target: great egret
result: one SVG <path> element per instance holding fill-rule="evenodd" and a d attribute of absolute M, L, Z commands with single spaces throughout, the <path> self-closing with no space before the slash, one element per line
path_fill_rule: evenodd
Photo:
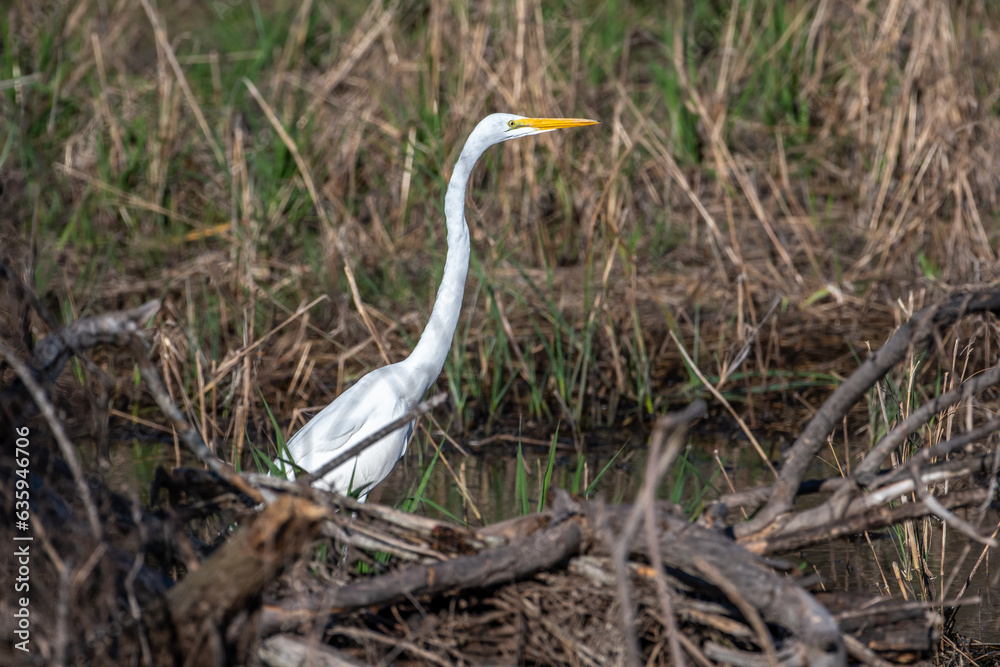
<path fill-rule="evenodd" d="M 440 374 L 452 341 L 461 309 L 470 256 L 469 232 L 464 213 L 467 184 L 475 163 L 488 147 L 505 141 L 549 132 L 557 129 L 597 124 L 593 119 L 529 118 L 497 112 L 484 118 L 471 133 L 455 165 L 445 196 L 445 212 L 448 248 L 443 275 L 429 320 L 413 352 L 404 360 L 368 373 L 308 422 L 287 442 L 287 451 L 295 464 L 307 471 L 315 471 L 339 454 L 413 408 Z M 414 425 L 412 421 L 407 426 L 387 436 L 324 476 L 317 484 L 342 494 L 356 492 L 363 503 L 371 489 L 385 478 L 405 452 Z M 281 466 L 280 458 L 274 465 Z"/>

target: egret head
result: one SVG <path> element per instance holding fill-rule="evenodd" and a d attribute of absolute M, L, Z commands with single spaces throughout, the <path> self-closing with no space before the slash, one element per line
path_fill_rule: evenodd
<path fill-rule="evenodd" d="M 490 145 L 514 139 L 553 131 L 558 129 L 597 124 L 598 121 L 586 119 L 554 118 L 533 118 L 504 113 L 496 113 L 486 117 L 477 125 L 470 139 L 474 137 Z"/>

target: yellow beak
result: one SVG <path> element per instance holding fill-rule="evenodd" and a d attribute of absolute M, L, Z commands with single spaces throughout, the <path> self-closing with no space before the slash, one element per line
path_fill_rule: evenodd
<path fill-rule="evenodd" d="M 540 130 L 551 130 L 565 128 L 599 124 L 599 121 L 587 119 L 553 118 L 528 118 L 523 120 L 518 124 L 522 127 L 531 127 Z"/>

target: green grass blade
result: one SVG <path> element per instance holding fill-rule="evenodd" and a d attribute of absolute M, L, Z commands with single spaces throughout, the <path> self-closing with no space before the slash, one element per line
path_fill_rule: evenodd
<path fill-rule="evenodd" d="M 585 497 L 589 497 L 592 493 L 603 477 L 618 457 L 624 450 L 625 446 L 623 445 L 604 466 L 600 472 L 588 486 L 584 494 Z"/>
<path fill-rule="evenodd" d="M 425 497 L 425 492 L 434 470 L 440 455 L 440 449 L 436 448 L 432 458 L 426 467 L 415 491 L 402 502 L 399 507 L 400 510 L 409 513 L 414 513 L 421 503 L 425 503 L 439 509 L 438 506 Z M 451 516 L 445 510 L 444 514 Z"/>
<path fill-rule="evenodd" d="M 542 487 L 537 506 L 537 511 L 541 512 L 545 506 L 553 472 L 558 435 L 559 425 L 557 424 L 556 432 L 553 436 L 549 451 L 548 461 L 543 480 Z"/>
<path fill-rule="evenodd" d="M 518 445 L 516 464 L 517 468 L 515 476 L 515 505 L 519 507 L 522 515 L 528 515 L 530 512 L 527 490 L 527 482 L 522 447 L 520 443 Z"/>

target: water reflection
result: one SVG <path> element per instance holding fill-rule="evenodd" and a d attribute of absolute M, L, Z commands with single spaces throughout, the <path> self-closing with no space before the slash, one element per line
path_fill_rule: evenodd
<path fill-rule="evenodd" d="M 420 511 L 431 516 L 441 516 L 434 506 L 444 509 L 452 516 L 474 525 L 479 523 L 463 498 L 456 480 L 461 480 L 486 524 L 520 515 L 515 498 L 515 484 L 517 443 L 505 443 L 477 449 L 466 447 L 473 455 L 467 457 L 450 447 L 444 452 L 452 470 L 439 461 L 433 468 L 423 496 L 429 501 Z M 774 481 L 771 474 L 756 452 L 741 440 L 723 438 L 709 442 L 693 441 L 681 454 L 658 488 L 658 496 L 681 505 L 690 515 L 695 515 L 705 503 L 734 488 L 741 489 Z M 582 461 L 570 443 L 560 443 L 557 447 L 552 478 L 552 487 L 581 492 L 597 480 L 592 496 L 613 503 L 632 503 L 641 483 L 646 465 L 646 436 L 642 434 L 623 434 L 619 442 L 597 446 L 588 445 Z M 414 495 L 434 453 L 433 445 L 424 441 L 415 444 L 386 480 L 370 495 L 370 499 L 390 505 L 398 505 Z M 540 494 L 549 456 L 549 446 L 521 446 L 526 466 L 529 496 L 534 508 Z"/>

